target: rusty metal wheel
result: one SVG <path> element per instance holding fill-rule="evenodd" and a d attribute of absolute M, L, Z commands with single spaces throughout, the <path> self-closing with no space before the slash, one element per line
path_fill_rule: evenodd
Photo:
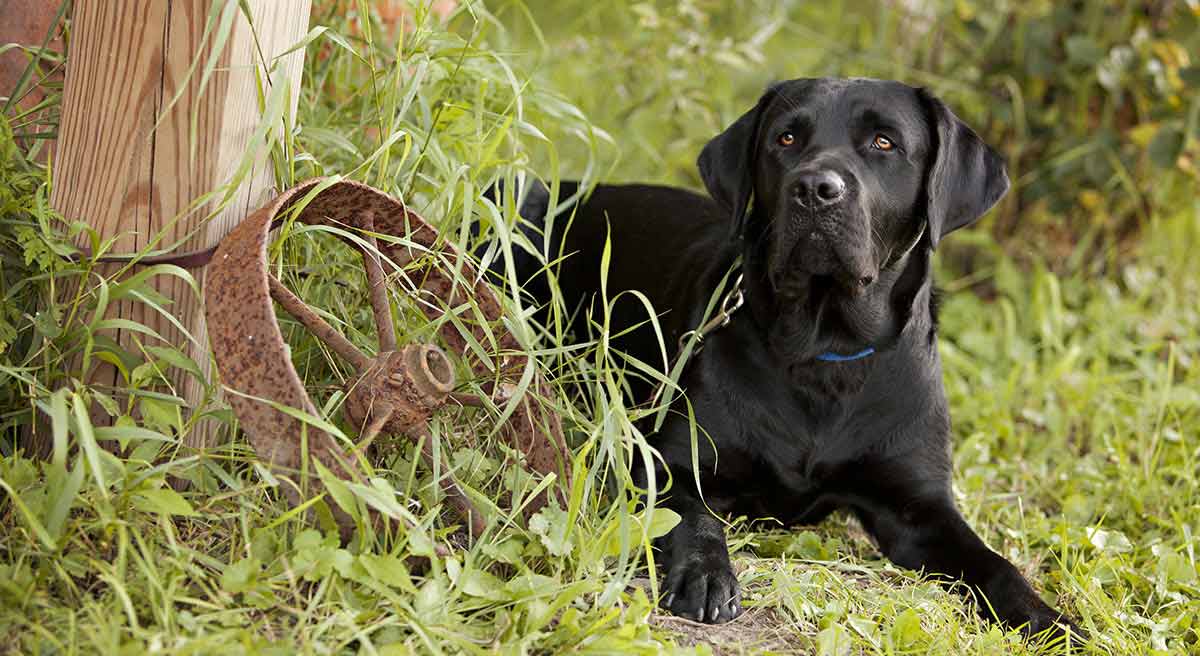
<path fill-rule="evenodd" d="M 289 350 L 276 319 L 275 302 L 356 371 L 345 388 L 344 414 L 351 425 L 361 427 L 358 452 L 382 434 L 401 435 L 420 440 L 427 465 L 435 466 L 429 422 L 435 412 L 448 404 L 505 407 L 511 410 L 499 432 L 508 444 L 524 455 L 526 466 L 539 473 L 560 475 L 568 461 L 559 418 L 537 401 L 548 397 L 548 388 L 534 370 L 529 394 L 511 398 L 530 362 L 502 321 L 502 307 L 491 289 L 481 280 L 468 259 L 460 256 L 428 223 L 387 194 L 357 182 L 331 179 L 308 181 L 290 189 L 243 221 L 222 242 L 209 265 L 205 285 L 206 320 L 211 346 L 231 406 L 256 453 L 278 474 L 294 482 L 304 468 L 304 452 L 342 479 L 361 479 L 355 454 L 345 451 L 332 435 L 278 408 L 293 408 L 313 416 L 319 415 L 292 363 Z M 363 352 L 269 272 L 267 251 L 270 229 L 293 212 L 298 222 L 341 228 L 344 235 L 353 232 L 363 242 L 342 239 L 361 251 L 380 350 L 374 355 Z M 460 356 L 490 399 L 455 392 L 454 366 L 444 350 L 432 344 L 398 345 L 387 286 L 402 282 L 385 274 L 379 253 L 403 270 L 418 269 L 420 275 L 407 277 L 408 292 L 429 321 L 440 321 L 439 336 L 449 349 Z M 484 530 L 484 520 L 449 473 L 438 484 L 475 537 Z M 355 526 L 353 520 L 330 502 L 344 539 L 349 539 Z M 548 493 L 562 499 L 562 487 L 550 486 L 525 508 L 531 512 L 545 505 Z M 293 507 L 301 502 L 299 485 L 283 486 Z M 307 481 L 309 489 L 320 488 L 316 477 Z M 376 234 L 400 238 L 379 240 Z"/>

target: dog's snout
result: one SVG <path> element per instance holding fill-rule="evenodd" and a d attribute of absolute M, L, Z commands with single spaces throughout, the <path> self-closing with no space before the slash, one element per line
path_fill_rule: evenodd
<path fill-rule="evenodd" d="M 804 202 L 812 201 L 818 204 L 826 205 L 835 203 L 842 199 L 846 191 L 846 184 L 841 175 L 831 169 L 824 169 L 804 173 L 798 176 L 796 183 L 796 192 L 798 199 Z"/>

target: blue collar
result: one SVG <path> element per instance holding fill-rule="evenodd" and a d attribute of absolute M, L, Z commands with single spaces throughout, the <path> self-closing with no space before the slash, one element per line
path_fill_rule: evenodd
<path fill-rule="evenodd" d="M 871 346 L 859 352 L 848 355 L 843 355 L 832 352 L 827 352 L 817 355 L 815 359 L 826 362 L 844 362 L 862 359 L 875 353 L 875 349 Z"/>

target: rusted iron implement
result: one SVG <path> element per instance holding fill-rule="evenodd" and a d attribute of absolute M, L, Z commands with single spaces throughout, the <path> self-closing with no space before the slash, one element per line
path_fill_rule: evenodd
<path fill-rule="evenodd" d="M 435 465 L 428 420 L 444 405 L 488 406 L 486 400 L 455 390 L 454 366 L 443 350 L 432 344 L 397 345 L 387 285 L 399 284 L 431 322 L 453 312 L 453 319 L 441 322 L 439 334 L 449 350 L 460 355 L 495 405 L 516 404 L 499 432 L 510 445 L 524 455 L 528 467 L 540 473 L 561 475 L 568 460 L 559 417 L 541 403 L 550 396 L 548 387 L 537 374 L 520 400 L 509 397 L 527 367 L 533 366 L 502 322 L 502 305 L 471 264 L 420 217 L 387 194 L 358 182 L 311 180 L 290 189 L 243 221 L 222 241 L 209 266 L 204 297 L 210 344 L 232 407 L 257 454 L 293 485 L 285 485 L 285 494 L 293 505 L 301 503 L 300 484 L 315 492 L 319 480 L 298 481 L 304 452 L 343 479 L 361 479 L 354 453 L 346 450 L 329 434 L 277 408 L 283 405 L 317 417 L 318 413 L 294 367 L 275 316 L 274 301 L 353 367 L 357 374 L 348 382 L 343 410 L 350 424 L 363 428 L 355 450 L 361 453 L 381 432 L 420 440 L 427 465 Z M 361 351 L 269 272 L 267 251 L 271 227 L 296 209 L 295 221 L 338 228 L 363 241 L 343 240 L 362 251 L 380 349 L 374 356 Z M 448 472 L 438 482 L 449 501 L 477 537 L 485 528 L 484 519 Z M 530 513 L 544 506 L 550 493 L 562 500 L 562 488 L 551 486 L 528 505 Z M 344 540 L 355 529 L 349 516 L 333 507 Z M 384 260 L 396 265 L 391 277 L 384 272 Z M 471 343 L 482 345 L 483 354 L 471 349 Z"/>

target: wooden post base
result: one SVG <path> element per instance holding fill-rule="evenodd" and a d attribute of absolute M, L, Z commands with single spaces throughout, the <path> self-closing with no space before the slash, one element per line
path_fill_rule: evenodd
<path fill-rule="evenodd" d="M 265 147 L 252 139 L 262 119 L 258 103 L 272 92 L 264 86 L 287 85 L 291 92 L 285 116 L 295 115 L 304 49 L 275 58 L 302 39 L 307 30 L 311 0 L 228 0 L 215 6 L 211 0 L 75 0 L 51 203 L 67 220 L 84 220 L 104 238 L 117 237 L 112 254 L 131 254 L 150 247 L 191 251 L 214 245 L 247 214 L 271 198 L 274 182 Z M 200 298 L 182 279 L 158 275 L 149 281 L 150 288 L 170 301 L 166 308 L 196 340 L 190 341 L 165 317 L 144 303 L 128 299 L 110 305 L 106 316 L 136 321 L 163 336 L 163 342 L 189 355 L 210 380 L 210 360 Z M 169 390 L 184 400 L 187 412 L 199 409 L 210 386 L 177 368 L 169 368 Z M 111 364 L 101 363 L 83 374 L 89 383 L 120 390 L 127 386 L 122 374 Z M 252 166 L 223 205 L 221 197 L 200 201 L 204 195 L 227 186 L 252 146 Z M 146 335 L 119 329 L 109 334 L 128 352 L 141 355 L 145 345 L 157 342 Z M 199 449 L 210 445 L 213 425 L 201 421 L 186 434 L 186 445 Z M 34 437 L 33 452 L 46 450 L 44 435 Z M 122 266 L 105 264 L 100 272 L 110 276 Z M 202 287 L 206 272 L 199 268 L 191 272 Z M 224 43 L 219 43 L 223 23 L 230 26 Z M 253 22 L 247 19 L 239 5 L 248 6 Z"/>

